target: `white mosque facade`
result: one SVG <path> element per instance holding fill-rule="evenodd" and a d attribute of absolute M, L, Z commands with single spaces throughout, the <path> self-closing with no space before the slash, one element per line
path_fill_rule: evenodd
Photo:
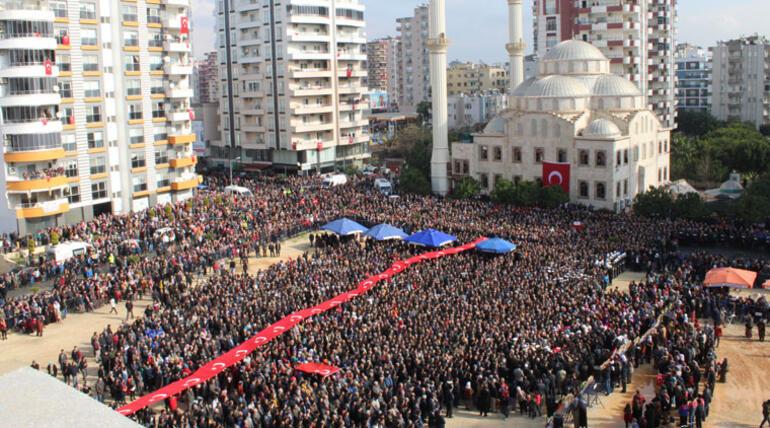
<path fill-rule="evenodd" d="M 480 181 L 483 193 L 490 193 L 500 178 L 517 182 L 523 179 L 542 183 L 545 163 L 549 171 L 556 162 L 561 171 L 568 169 L 568 188 L 571 201 L 596 208 L 619 211 L 629 207 L 636 195 L 649 189 L 669 183 L 670 130 L 662 126 L 654 113 L 647 108 L 645 97 L 632 82 L 610 73 L 610 62 L 598 49 L 583 41 L 569 40 L 556 45 L 539 61 L 539 76 L 524 81 L 512 91 L 508 109 L 492 120 L 481 134 L 474 134 L 472 142 L 453 143 L 451 147 L 451 176 L 454 184 L 467 175 Z M 558 184 L 562 174 L 548 174 L 545 184 Z"/>

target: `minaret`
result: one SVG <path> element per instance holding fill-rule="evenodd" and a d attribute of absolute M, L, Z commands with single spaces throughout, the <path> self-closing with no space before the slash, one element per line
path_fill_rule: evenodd
<path fill-rule="evenodd" d="M 448 168 L 450 160 L 449 155 L 448 132 L 447 77 L 447 50 L 449 43 L 446 37 L 446 31 L 445 0 L 431 0 L 429 8 L 429 38 L 427 44 L 430 54 L 430 75 L 432 98 L 433 146 L 431 164 L 431 176 L 432 192 L 437 195 L 444 196 L 449 193 L 449 185 Z"/>
<path fill-rule="evenodd" d="M 523 37 L 523 17 L 522 6 L 523 0 L 507 0 L 509 11 L 509 43 L 505 45 L 509 54 L 510 64 L 510 84 L 509 93 L 513 93 L 514 89 L 524 81 L 524 52 L 526 46 Z"/>

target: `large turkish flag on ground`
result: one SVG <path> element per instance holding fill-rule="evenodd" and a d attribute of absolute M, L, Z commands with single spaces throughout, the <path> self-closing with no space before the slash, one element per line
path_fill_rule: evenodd
<path fill-rule="evenodd" d="M 543 162 L 542 178 L 543 186 L 546 187 L 555 185 L 559 185 L 568 194 L 570 190 L 570 163 Z"/>

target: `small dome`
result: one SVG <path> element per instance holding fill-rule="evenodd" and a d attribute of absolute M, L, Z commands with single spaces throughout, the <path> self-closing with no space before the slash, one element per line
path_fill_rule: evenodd
<path fill-rule="evenodd" d="M 488 123 L 484 129 L 483 134 L 504 134 L 505 132 L 506 121 L 502 116 L 497 116 Z"/>
<path fill-rule="evenodd" d="M 580 98 L 590 96 L 589 92 L 585 85 L 578 80 L 571 77 L 558 75 L 553 75 L 544 77 L 534 82 L 526 91 L 525 96 L 530 97 L 565 98 Z"/>
<path fill-rule="evenodd" d="M 535 77 L 530 77 L 517 86 L 514 90 L 511 95 L 516 97 L 517 96 L 525 96 L 526 92 L 532 85 L 538 79 Z"/>
<path fill-rule="evenodd" d="M 577 40 L 568 40 L 560 43 L 551 48 L 543 58 L 542 61 L 546 62 L 551 61 L 593 60 L 598 60 L 607 61 L 607 59 L 600 50 L 589 43 Z"/>
<path fill-rule="evenodd" d="M 591 137 L 608 138 L 617 137 L 622 135 L 620 129 L 611 121 L 607 119 L 595 119 L 585 129 L 583 132 L 583 137 Z"/>
<path fill-rule="evenodd" d="M 632 82 L 614 74 L 606 74 L 598 77 L 595 84 L 594 83 L 592 94 L 595 96 L 631 96 L 636 97 L 641 96 L 641 93 L 637 86 Z"/>

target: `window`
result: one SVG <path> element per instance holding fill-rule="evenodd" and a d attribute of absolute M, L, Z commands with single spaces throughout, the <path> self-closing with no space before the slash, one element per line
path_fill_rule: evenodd
<path fill-rule="evenodd" d="M 542 136 L 547 138 L 548 136 L 548 123 L 546 119 L 542 119 L 541 122 L 541 134 Z"/>
<path fill-rule="evenodd" d="M 56 65 L 59 69 L 60 72 L 71 72 L 71 60 L 69 54 L 58 54 L 57 52 L 56 59 Z"/>
<path fill-rule="evenodd" d="M 567 157 L 567 150 L 563 149 L 559 149 L 558 152 L 558 162 L 563 163 L 564 163 L 568 162 Z"/>
<path fill-rule="evenodd" d="M 89 149 L 100 148 L 104 147 L 103 132 L 88 132 L 87 135 L 88 147 Z"/>
<path fill-rule="evenodd" d="M 159 32 L 153 32 L 149 34 L 148 43 L 148 47 L 154 47 L 159 48 L 163 46 L 163 38 L 161 33 Z"/>
<path fill-rule="evenodd" d="M 68 162 L 65 167 L 65 175 L 68 177 L 77 177 L 78 175 L 78 162 L 73 160 Z"/>
<path fill-rule="evenodd" d="M 80 19 L 89 19 L 93 20 L 96 19 L 96 7 L 95 3 L 81 2 L 80 5 L 80 13 L 79 15 Z"/>
<path fill-rule="evenodd" d="M 67 18 L 67 11 L 66 2 L 62 1 L 52 1 L 48 3 L 50 8 L 54 13 L 55 18 Z"/>
<path fill-rule="evenodd" d="M 86 46 L 97 46 L 97 33 L 95 29 L 82 28 L 81 31 L 81 45 Z"/>
<path fill-rule="evenodd" d="M 150 93 L 154 95 L 163 94 L 165 93 L 164 84 L 162 79 L 152 79 L 151 82 L 151 88 Z"/>
<path fill-rule="evenodd" d="M 150 71 L 162 71 L 163 69 L 163 62 L 161 57 L 159 56 L 150 56 Z"/>
<path fill-rule="evenodd" d="M 166 151 L 164 150 L 160 150 L 162 151 L 156 151 L 154 155 L 155 155 L 155 164 L 158 165 L 163 164 L 167 164 L 168 162 L 168 156 Z M 459 173 L 459 168 L 458 171 Z M 161 187 L 163 186 L 158 186 Z"/>
<path fill-rule="evenodd" d="M 92 98 L 101 96 L 100 82 L 97 80 L 86 80 L 84 83 L 84 94 L 86 98 Z"/>
<path fill-rule="evenodd" d="M 95 105 L 86 107 L 86 119 L 87 123 L 96 123 L 102 121 L 101 113 L 101 109 L 99 105 Z"/>
<path fill-rule="evenodd" d="M 88 72 L 95 72 L 99 71 L 99 64 L 97 55 L 83 55 L 83 71 Z"/>
<path fill-rule="evenodd" d="M 167 139 L 167 132 L 165 127 L 155 127 L 153 131 L 153 140 L 157 142 L 158 141 L 163 141 Z"/>
<path fill-rule="evenodd" d="M 159 24 L 161 23 L 160 12 L 159 8 L 154 8 L 148 7 L 146 10 L 147 19 L 147 23 L 150 24 Z"/>
<path fill-rule="evenodd" d="M 531 122 L 531 136 L 537 136 L 537 133 L 538 123 L 536 119 L 532 119 Z"/>
<path fill-rule="evenodd" d="M 588 166 L 589 164 L 589 151 L 587 150 L 579 150 L 579 165 L 582 166 Z"/>
<path fill-rule="evenodd" d="M 104 156 L 97 156 L 95 157 L 90 157 L 89 164 L 90 162 L 90 175 L 100 174 L 106 172 L 106 165 Z"/>
<path fill-rule="evenodd" d="M 482 145 L 479 147 L 480 153 L 480 160 L 484 160 L 484 161 L 488 160 L 488 147 L 484 145 Z"/>
<path fill-rule="evenodd" d="M 606 155 L 605 151 L 597 151 L 595 157 L 595 166 L 598 167 L 606 167 L 607 162 L 606 161 Z"/>
<path fill-rule="evenodd" d="M 159 189 L 164 188 L 170 186 L 170 182 L 169 178 L 164 176 L 158 175 L 156 175 L 156 187 Z"/>
<path fill-rule="evenodd" d="M 140 176 L 142 177 L 132 177 L 132 186 L 133 192 L 139 192 L 146 191 L 147 189 L 146 177 Z"/>
<path fill-rule="evenodd" d="M 497 161 L 502 161 L 502 147 L 498 146 L 496 146 L 493 148 L 493 152 L 494 160 Z"/>
<path fill-rule="evenodd" d="M 621 182 L 617 182 L 616 185 L 616 199 L 620 199 L 621 197 Z"/>
<path fill-rule="evenodd" d="M 629 153 L 628 149 L 624 149 L 623 154 L 623 158 L 625 166 L 626 165 L 629 163 Z"/>
<path fill-rule="evenodd" d="M 75 121 L 74 115 L 74 111 L 72 107 L 63 107 L 60 111 L 62 112 L 62 116 L 61 120 L 64 125 L 74 125 Z"/>
<path fill-rule="evenodd" d="M 142 128 L 130 128 L 128 131 L 129 138 L 129 142 L 131 145 L 142 144 L 144 143 L 144 134 Z"/>
<path fill-rule="evenodd" d="M 124 71 L 131 72 L 136 72 L 140 71 L 140 61 L 139 56 L 135 55 L 131 56 L 126 56 L 123 58 L 124 62 Z"/>
<path fill-rule="evenodd" d="M 69 203 L 76 203 L 80 202 L 80 198 L 79 185 L 75 184 L 70 186 L 68 190 L 69 190 L 67 197 Z"/>
<path fill-rule="evenodd" d="M 137 10 L 136 6 L 130 5 L 122 5 L 122 20 L 130 22 L 138 22 Z"/>
<path fill-rule="evenodd" d="M 546 31 L 550 32 L 554 32 L 557 31 L 556 24 L 556 17 L 547 17 L 546 20 Z"/>
<path fill-rule="evenodd" d="M 123 46 L 131 47 L 135 47 L 139 45 L 138 37 L 138 33 L 135 31 L 124 31 L 123 34 Z"/>
<path fill-rule="evenodd" d="M 628 196 L 628 179 L 625 179 L 623 182 L 623 194 L 626 196 Z"/>
<path fill-rule="evenodd" d="M 606 187 L 605 183 L 601 182 L 597 182 L 595 186 L 596 188 L 596 199 L 602 200 L 606 199 Z"/>
<path fill-rule="evenodd" d="M 71 98 L 73 97 L 72 92 L 72 85 L 70 80 L 65 80 L 61 79 L 63 80 L 59 80 L 59 86 L 60 88 L 59 93 L 62 98 Z"/>
<path fill-rule="evenodd" d="M 125 80 L 126 88 L 126 96 L 137 96 L 141 95 L 141 84 L 140 80 L 136 79 Z"/>
<path fill-rule="evenodd" d="M 146 161 L 144 152 L 138 152 L 136 153 L 131 153 L 131 167 L 134 168 L 138 168 L 145 167 L 146 165 Z"/>
<path fill-rule="evenodd" d="M 616 166 L 620 166 L 622 163 L 622 153 L 619 149 L 617 152 L 616 150 Z"/>
<path fill-rule="evenodd" d="M 589 187 L 587 182 L 585 181 L 579 181 L 578 185 L 579 189 L 579 197 L 585 199 L 589 198 Z"/>
<path fill-rule="evenodd" d="M 141 104 L 137 103 L 133 103 L 135 104 L 130 104 L 128 105 L 129 109 L 129 119 L 132 120 L 138 120 L 143 118 L 142 112 L 142 108 Z"/>
<path fill-rule="evenodd" d="M 62 145 L 65 152 L 73 152 L 77 150 L 76 138 L 75 134 L 70 134 L 66 133 L 61 135 Z"/>
<path fill-rule="evenodd" d="M 152 106 L 152 117 L 155 118 L 161 118 L 165 117 L 164 101 L 153 101 Z"/>
<path fill-rule="evenodd" d="M 488 176 L 489 175 L 481 173 L 483 174 L 480 174 L 480 184 L 482 188 L 487 189 L 489 188 L 489 181 Z"/>
<path fill-rule="evenodd" d="M 534 162 L 538 164 L 542 163 L 544 159 L 544 149 L 542 148 L 535 148 L 534 155 Z"/>
<path fill-rule="evenodd" d="M 522 149 L 519 147 L 513 147 L 512 153 L 512 157 L 513 163 L 521 163 L 522 161 Z"/>
<path fill-rule="evenodd" d="M 92 199 L 96 200 L 99 199 L 106 198 L 107 196 L 106 186 L 106 182 L 98 182 L 96 183 L 92 183 L 91 187 L 92 195 Z"/>

